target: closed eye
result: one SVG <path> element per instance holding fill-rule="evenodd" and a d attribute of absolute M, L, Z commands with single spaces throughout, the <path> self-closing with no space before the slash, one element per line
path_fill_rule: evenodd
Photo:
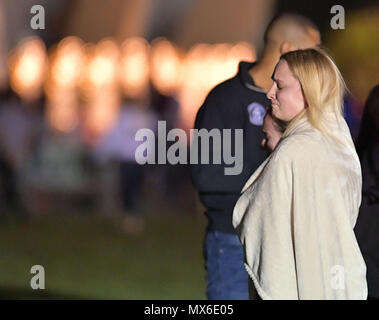
<path fill-rule="evenodd" d="M 279 85 L 279 81 L 273 77 L 272 78 L 272 79 L 276 85 L 278 90 L 281 90 L 283 88 Z"/>

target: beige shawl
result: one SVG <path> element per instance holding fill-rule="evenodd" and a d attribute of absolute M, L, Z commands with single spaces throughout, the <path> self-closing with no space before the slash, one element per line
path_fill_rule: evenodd
<path fill-rule="evenodd" d="M 306 118 L 297 121 L 287 132 L 275 150 L 248 180 L 234 209 L 233 223 L 245 251 L 245 266 L 261 299 L 367 299 L 366 267 L 356 240 L 353 230 L 357 217 L 361 199 L 361 173 L 360 164 L 345 120 L 340 116 L 329 115 L 326 122 L 330 134 L 326 135 L 313 128 Z"/>

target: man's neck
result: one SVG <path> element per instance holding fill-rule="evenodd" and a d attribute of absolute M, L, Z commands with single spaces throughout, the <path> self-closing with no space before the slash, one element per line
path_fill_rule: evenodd
<path fill-rule="evenodd" d="M 264 58 L 260 60 L 250 69 L 249 73 L 253 80 L 256 86 L 260 87 L 261 88 L 266 92 L 268 92 L 272 85 L 272 81 L 271 77 L 272 75 L 277 62 L 278 62 L 276 58 L 272 58 L 270 59 L 268 58 L 264 59 Z"/>

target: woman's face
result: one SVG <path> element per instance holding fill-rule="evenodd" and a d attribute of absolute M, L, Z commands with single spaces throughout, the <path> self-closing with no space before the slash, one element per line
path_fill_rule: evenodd
<path fill-rule="evenodd" d="M 286 60 L 280 60 L 276 66 L 273 77 L 272 78 L 274 82 L 271 88 L 267 94 L 267 98 L 271 101 L 273 115 L 280 120 L 290 121 L 305 109 L 305 103 L 300 83 L 297 78 L 295 78 L 290 70 Z"/>

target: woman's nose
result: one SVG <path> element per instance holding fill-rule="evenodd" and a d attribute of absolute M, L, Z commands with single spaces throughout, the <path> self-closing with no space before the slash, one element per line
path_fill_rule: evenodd
<path fill-rule="evenodd" d="M 273 100 L 275 96 L 275 83 L 273 83 L 272 87 L 270 89 L 267 93 L 266 96 L 269 100 Z"/>

